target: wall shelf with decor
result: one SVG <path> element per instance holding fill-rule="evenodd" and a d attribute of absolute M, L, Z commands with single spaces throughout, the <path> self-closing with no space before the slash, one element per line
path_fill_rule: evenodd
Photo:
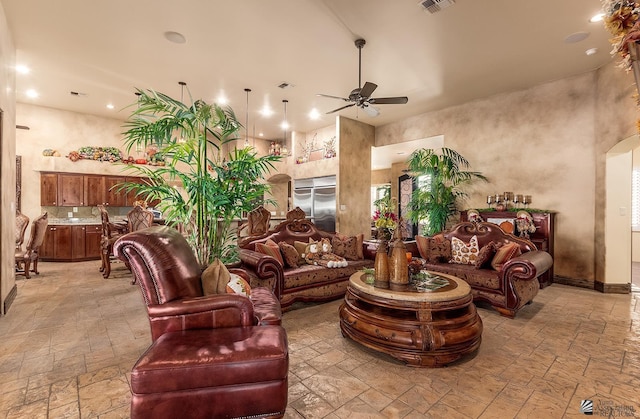
<path fill-rule="evenodd" d="M 531 234 L 529 238 L 536 246 L 540 250 L 547 251 L 554 259 L 555 212 L 551 211 L 533 209 L 521 208 L 504 211 L 497 211 L 493 209 L 479 209 L 477 210 L 483 221 L 494 222 L 499 225 L 502 223 L 511 223 L 511 232 L 517 234 L 515 227 L 514 221 L 517 217 L 517 212 L 521 210 L 527 211 L 532 216 L 534 224 L 536 228 L 535 232 Z M 554 275 L 554 264 L 549 269 L 549 270 L 539 277 L 540 288 L 544 288 L 553 283 Z M 460 211 L 460 221 L 468 221 L 467 214 L 469 210 Z M 508 227 L 503 229 L 508 230 Z"/>

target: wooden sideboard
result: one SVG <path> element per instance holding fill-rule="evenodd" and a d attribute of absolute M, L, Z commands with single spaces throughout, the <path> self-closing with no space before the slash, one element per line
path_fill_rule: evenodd
<path fill-rule="evenodd" d="M 533 218 L 536 228 L 536 232 L 531 234 L 529 239 L 535 244 L 538 249 L 548 252 L 554 258 L 554 252 L 555 216 L 555 212 L 530 212 Z M 518 211 L 487 211 L 479 213 L 483 220 L 486 221 L 491 218 L 504 219 L 515 219 Z M 543 288 L 553 283 L 554 273 L 554 268 L 552 264 L 549 270 L 539 277 L 540 288 Z M 467 221 L 467 211 L 460 211 L 460 221 Z"/>

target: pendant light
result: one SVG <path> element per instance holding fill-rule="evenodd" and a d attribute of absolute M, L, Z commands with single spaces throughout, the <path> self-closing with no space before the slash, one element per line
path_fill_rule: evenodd
<path fill-rule="evenodd" d="M 181 87 L 181 97 L 180 102 L 184 104 L 184 87 L 186 86 L 186 82 L 180 81 L 178 83 Z M 177 140 L 178 143 L 182 144 L 186 142 L 183 136 L 180 136 Z"/>
<path fill-rule="evenodd" d="M 284 134 L 283 145 L 281 149 L 281 153 L 280 154 L 284 156 L 289 156 L 289 152 L 287 146 L 287 130 L 289 126 L 287 118 L 287 106 L 288 100 L 284 99 L 282 101 L 284 105 L 284 120 L 282 124 L 282 128 L 284 129 Z"/>
<path fill-rule="evenodd" d="M 136 142 L 136 152 L 138 156 L 139 158 L 139 156 L 142 151 L 142 145 L 139 143 L 141 142 Z M 134 93 L 137 97 L 137 107 L 139 110 L 140 106 L 140 101 L 142 93 L 138 91 Z"/>
<path fill-rule="evenodd" d="M 248 124 L 249 118 L 249 94 L 252 90 L 248 88 L 243 89 L 246 93 L 246 111 L 245 132 L 245 139 L 244 146 L 247 147 L 249 146 L 248 132 L 249 122 Z"/>

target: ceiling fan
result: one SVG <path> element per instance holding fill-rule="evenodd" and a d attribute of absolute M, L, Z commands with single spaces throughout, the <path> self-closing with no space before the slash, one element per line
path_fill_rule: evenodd
<path fill-rule="evenodd" d="M 374 98 L 370 97 L 377 87 L 375 83 L 367 82 L 362 87 L 361 78 L 361 52 L 363 47 L 367 42 L 363 39 L 357 39 L 354 45 L 358 48 L 359 74 L 358 88 L 352 90 L 347 98 L 323 94 L 316 94 L 319 96 L 337 99 L 352 103 L 327 112 L 328 115 L 353 106 L 357 106 L 365 111 L 369 116 L 375 117 L 379 115 L 378 109 L 371 105 L 376 104 L 406 104 L 408 100 L 407 96 L 401 97 Z"/>

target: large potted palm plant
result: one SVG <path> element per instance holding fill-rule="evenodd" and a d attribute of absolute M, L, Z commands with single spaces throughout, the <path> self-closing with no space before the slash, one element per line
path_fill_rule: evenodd
<path fill-rule="evenodd" d="M 469 167 L 469 163 L 464 157 L 454 150 L 447 148 L 441 148 L 440 152 L 432 149 L 420 149 L 413 152 L 408 161 L 408 168 L 412 176 L 417 182 L 418 187 L 413 191 L 409 204 L 409 218 L 421 227 L 421 234 L 430 236 L 444 230 L 447 221 L 458 212 L 456 204 L 459 199 L 467 195 L 460 187 L 474 180 L 488 181 L 480 172 L 463 170 Z"/>
<path fill-rule="evenodd" d="M 132 165 L 130 169 L 149 180 L 143 184 L 126 183 L 123 189 L 133 191 L 147 200 L 160 202 L 158 206 L 167 224 L 181 228 L 194 250 L 201 266 L 206 266 L 217 258 L 228 264 L 237 259 L 237 240 L 234 222 L 253 208 L 254 202 L 263 200 L 270 187 L 262 179 L 274 168 L 273 163 L 279 160 L 279 156 L 260 156 L 250 147 L 239 149 L 233 147 L 225 151 L 225 144 L 237 139 L 236 135 L 241 125 L 237 120 L 232 109 L 198 100 L 188 105 L 159 92 L 138 90 L 138 103 L 125 125 L 125 147 L 129 153 L 132 148 L 145 149 L 150 146 L 157 150 L 155 158 L 164 162 L 163 166 Z"/>

